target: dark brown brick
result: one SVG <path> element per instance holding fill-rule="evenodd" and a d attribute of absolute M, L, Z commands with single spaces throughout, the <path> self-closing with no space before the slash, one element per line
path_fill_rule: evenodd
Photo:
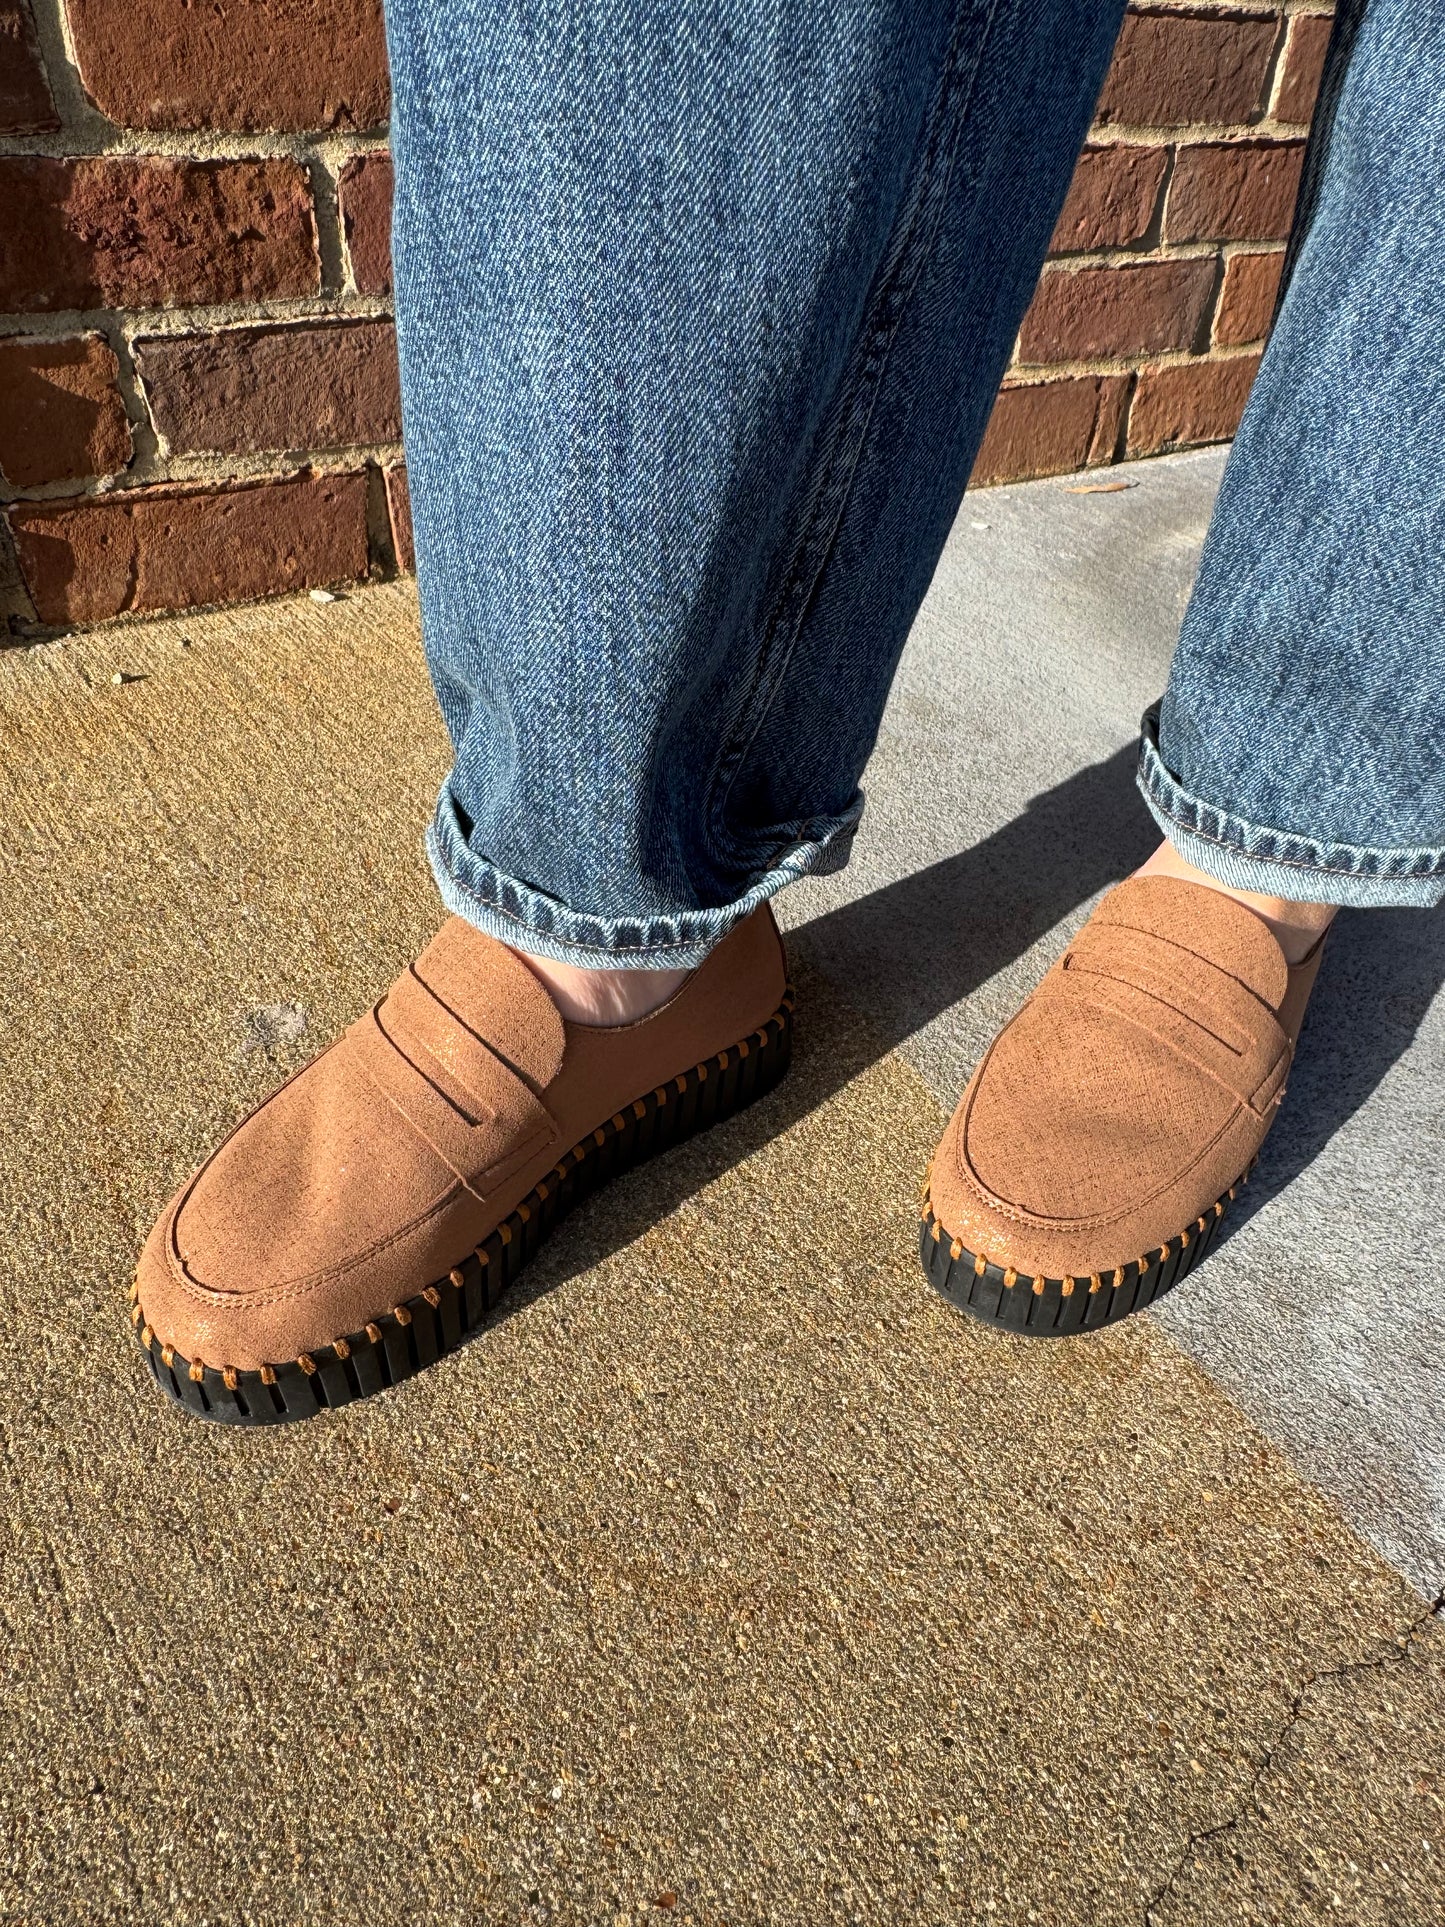
<path fill-rule="evenodd" d="M 1099 407 L 1088 457 L 1089 466 L 1113 462 L 1119 453 L 1123 439 L 1124 422 L 1134 382 L 1133 374 L 1101 377 Z"/>
<path fill-rule="evenodd" d="M 130 423 L 117 385 L 118 363 L 108 343 L 97 333 L 58 340 L 15 338 L 0 341 L 0 474 L 15 488 L 119 473 L 132 458 Z"/>
<path fill-rule="evenodd" d="M 1237 428 L 1261 357 L 1255 355 L 1221 360 L 1200 360 L 1141 371 L 1129 417 L 1128 450 L 1131 455 L 1149 455 L 1172 448 L 1231 439 Z"/>
<path fill-rule="evenodd" d="M 1076 470 L 1093 461 L 1110 459 L 1117 437 L 1119 413 L 1128 384 L 1126 376 L 1102 376 L 1006 385 L 998 395 L 969 483 L 972 487 Z"/>
<path fill-rule="evenodd" d="M 1172 11 L 1130 13 L 1124 21 L 1097 110 L 1097 124 L 1165 127 L 1200 123 L 1226 125 L 1247 121 L 1258 116 L 1277 31 L 1276 18 L 1189 14 Z"/>
<path fill-rule="evenodd" d="M 385 470 L 385 486 L 394 548 L 399 569 L 412 574 L 415 570 L 415 557 L 407 469 L 403 463 L 390 466 Z"/>
<path fill-rule="evenodd" d="M 355 282 L 359 293 L 379 295 L 391 292 L 392 285 L 390 246 L 393 170 L 390 155 L 380 152 L 352 158 L 342 170 L 338 184 L 339 206 Z"/>
<path fill-rule="evenodd" d="M 1168 157 L 1163 147 L 1112 146 L 1086 149 L 1079 159 L 1067 197 L 1050 244 L 1050 254 L 1127 246 L 1143 238 L 1151 225 Z"/>
<path fill-rule="evenodd" d="M 380 0 L 236 0 L 203 6 L 185 0 L 65 0 L 82 82 L 97 107 L 122 126 L 160 130 L 361 130 L 384 124 L 390 102 Z"/>
<path fill-rule="evenodd" d="M 1029 365 L 1150 353 L 1191 346 L 1207 310 L 1213 287 L 1214 263 L 1205 258 L 1070 270 L 1046 268 L 1020 329 L 1020 359 Z"/>
<path fill-rule="evenodd" d="M 1005 387 L 999 392 L 970 479 L 971 487 L 1051 473 L 1065 472 L 1083 465 L 1093 436 L 1098 400 L 1096 380 L 1088 377 Z"/>
<path fill-rule="evenodd" d="M 0 134 L 16 134 L 52 131 L 60 126 L 37 44 L 29 0 L 0 0 Z"/>
<path fill-rule="evenodd" d="M 319 290 L 319 265 L 309 183 L 303 168 L 286 159 L 196 162 L 179 159 L 96 157 L 72 160 L 36 158 L 0 160 L 0 312 L 160 306 L 313 294 Z"/>
<path fill-rule="evenodd" d="M 1265 253 L 1239 253 L 1232 256 L 1226 266 L 1214 327 L 1214 341 L 1223 346 L 1236 346 L 1264 339 L 1270 329 L 1285 255 L 1282 250 Z"/>
<path fill-rule="evenodd" d="M 270 450 L 312 451 L 400 440 L 401 424 L 394 332 L 390 321 L 369 319 L 316 325 L 228 329 L 202 336 L 148 338 L 134 345 L 155 422 L 173 452 L 245 453 Z"/>
<path fill-rule="evenodd" d="M 1190 146 L 1179 151 L 1166 202 L 1164 229 L 1166 241 L 1284 239 L 1288 235 L 1300 179 L 1304 142 L 1251 141 Z"/>
<path fill-rule="evenodd" d="M 1330 15 L 1307 14 L 1295 16 L 1291 24 L 1273 109 L 1275 117 L 1282 122 L 1307 125 L 1311 117 L 1321 78 L 1333 21 Z"/>
<path fill-rule="evenodd" d="M 118 491 L 79 502 L 19 503 L 7 510 L 24 581 L 42 621 L 50 624 L 94 622 L 132 611 L 179 609 L 207 603 L 238 601 L 360 578 L 367 573 L 366 474 L 359 472 L 293 478 L 212 489 L 173 487 Z"/>

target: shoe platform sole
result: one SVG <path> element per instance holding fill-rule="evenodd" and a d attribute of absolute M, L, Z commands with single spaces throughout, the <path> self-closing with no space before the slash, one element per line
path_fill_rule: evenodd
<path fill-rule="evenodd" d="M 925 1276 L 943 1296 L 979 1322 L 1029 1337 L 1064 1337 L 1109 1326 L 1153 1304 L 1188 1276 L 1215 1244 L 1227 1208 L 1249 1176 L 1246 1172 L 1195 1221 L 1167 1243 L 1137 1260 L 1105 1272 L 1058 1278 L 1034 1276 L 998 1264 L 953 1238 L 934 1215 L 926 1187 L 921 1210 L 920 1253 Z"/>
<path fill-rule="evenodd" d="M 571 1209 L 603 1184 L 744 1109 L 776 1086 L 791 1062 L 793 994 L 790 985 L 778 1010 L 761 1029 L 627 1106 L 578 1143 L 486 1239 L 447 1274 L 365 1325 L 297 1358 L 254 1369 L 222 1368 L 186 1359 L 151 1332 L 132 1288 L 131 1316 L 153 1377 L 166 1398 L 200 1418 L 236 1426 L 276 1425 L 348 1405 L 415 1376 L 482 1330 L 517 1276 Z"/>

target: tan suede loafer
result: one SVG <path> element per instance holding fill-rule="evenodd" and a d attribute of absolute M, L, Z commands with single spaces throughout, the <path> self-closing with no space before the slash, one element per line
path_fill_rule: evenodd
<path fill-rule="evenodd" d="M 1025 1334 L 1061 1335 L 1102 1326 L 1152 1303 L 1186 1276 L 1207 1251 L 1278 1110 L 1324 939 L 1300 965 L 1290 967 L 1268 925 L 1239 902 L 1215 890 L 1167 878 L 1134 877 L 1112 891 L 980 1063 L 938 1148 L 923 1190 L 922 1258 L 929 1280 L 948 1298 L 983 1321 Z"/>
<path fill-rule="evenodd" d="M 559 1219 L 596 1185 L 740 1109 L 779 1080 L 790 1058 L 792 1000 L 777 926 L 765 907 L 733 931 L 667 1004 L 634 1025 L 600 1029 L 565 1022 L 538 978 L 513 952 L 454 917 L 367 1016 L 243 1121 L 171 1203 L 148 1238 L 131 1294 L 131 1316 L 160 1388 L 198 1415 L 234 1424 L 277 1423 L 348 1403 L 415 1374 L 474 1333 Z"/>

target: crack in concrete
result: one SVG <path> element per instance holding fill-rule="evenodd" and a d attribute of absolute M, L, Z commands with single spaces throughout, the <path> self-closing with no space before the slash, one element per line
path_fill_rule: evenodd
<path fill-rule="evenodd" d="M 1293 1731 L 1304 1720 L 1306 1703 L 1316 1689 L 1332 1681 L 1406 1662 L 1417 1640 L 1432 1621 L 1445 1617 L 1445 1590 L 1441 1591 L 1395 1641 L 1393 1650 L 1310 1674 L 1296 1690 L 1284 1719 L 1274 1737 L 1265 1748 L 1232 1813 L 1211 1826 L 1191 1832 L 1180 1855 L 1167 1877 L 1145 1903 L 1141 1927 L 1162 1927 L 1156 1910 L 1173 1894 L 1183 1874 L 1201 1848 L 1211 1844 L 1262 1811 L 1259 1798 L 1262 1785 Z"/>

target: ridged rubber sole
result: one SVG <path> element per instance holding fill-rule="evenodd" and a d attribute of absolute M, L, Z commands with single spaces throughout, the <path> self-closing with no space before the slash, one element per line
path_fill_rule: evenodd
<path fill-rule="evenodd" d="M 143 1319 L 132 1287 L 132 1316 L 153 1377 L 168 1399 L 201 1418 L 238 1426 L 275 1425 L 345 1406 L 407 1380 L 458 1348 L 481 1329 L 529 1260 L 574 1207 L 603 1184 L 736 1113 L 774 1088 L 792 1058 L 792 986 L 766 1026 L 626 1107 L 572 1148 L 488 1238 L 446 1275 L 367 1324 L 311 1353 L 258 1369 L 219 1368 L 186 1359 L 159 1341 Z"/>
<path fill-rule="evenodd" d="M 1249 1176 L 1247 1171 L 1191 1226 L 1153 1252 L 1114 1270 L 1075 1277 L 1052 1278 L 1025 1274 L 973 1252 L 950 1235 L 934 1215 L 926 1187 L 922 1203 L 920 1252 L 925 1275 L 944 1297 L 982 1323 L 1025 1336 L 1064 1337 L 1114 1324 L 1158 1301 L 1190 1274 L 1215 1244 L 1227 1208 Z"/>

